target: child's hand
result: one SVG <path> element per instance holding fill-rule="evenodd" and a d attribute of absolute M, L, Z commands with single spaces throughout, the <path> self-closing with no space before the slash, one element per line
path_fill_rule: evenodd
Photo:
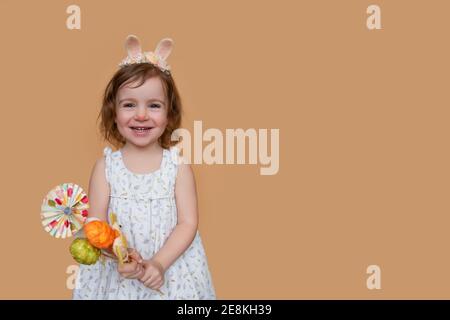
<path fill-rule="evenodd" d="M 139 264 L 143 263 L 143 260 L 141 256 L 136 250 L 132 248 L 128 248 L 128 254 L 129 258 L 133 261 L 133 260 L 139 263 Z"/>
<path fill-rule="evenodd" d="M 158 290 L 162 286 L 164 282 L 164 274 L 165 272 L 161 264 L 155 260 L 149 259 L 151 260 L 144 260 L 142 264 L 143 264 L 144 268 L 144 274 L 139 279 L 145 286 L 150 288 L 154 290 Z"/>
<path fill-rule="evenodd" d="M 121 275 L 122 276 L 128 279 L 137 279 L 141 278 L 144 274 L 144 267 L 142 263 L 143 262 L 142 258 L 139 253 L 135 250 L 131 249 L 129 253 L 130 262 L 125 263 L 121 264 L 118 265 L 118 271 Z"/>

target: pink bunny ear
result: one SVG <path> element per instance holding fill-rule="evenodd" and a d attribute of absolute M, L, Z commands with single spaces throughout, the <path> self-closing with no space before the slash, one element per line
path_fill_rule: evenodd
<path fill-rule="evenodd" d="M 135 35 L 129 35 L 126 40 L 125 43 L 125 47 L 128 53 L 128 56 L 131 57 L 137 57 L 141 55 L 143 53 L 142 52 L 139 40 Z"/>
<path fill-rule="evenodd" d="M 155 54 L 158 55 L 161 59 L 166 60 L 170 54 L 172 50 L 173 44 L 173 40 L 169 38 L 163 38 L 158 44 L 155 50 Z"/>

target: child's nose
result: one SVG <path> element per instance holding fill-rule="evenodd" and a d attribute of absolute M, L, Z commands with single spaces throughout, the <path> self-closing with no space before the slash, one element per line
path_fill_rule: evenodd
<path fill-rule="evenodd" d="M 135 116 L 136 120 L 146 120 L 148 117 L 148 111 L 146 106 L 140 106 L 136 108 L 136 112 Z"/>

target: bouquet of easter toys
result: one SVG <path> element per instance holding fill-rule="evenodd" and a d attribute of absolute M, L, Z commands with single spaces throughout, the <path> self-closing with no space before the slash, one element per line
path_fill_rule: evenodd
<path fill-rule="evenodd" d="M 109 257 L 110 258 L 117 259 L 120 264 L 129 262 L 128 249 L 126 239 L 121 231 L 114 213 L 110 213 L 109 218 L 111 225 L 104 221 L 94 218 L 84 225 L 83 230 L 86 238 L 78 238 L 73 241 L 70 247 L 70 252 L 73 258 L 79 263 L 88 265 L 96 263 L 99 258 Z M 113 257 L 110 252 L 114 253 Z"/>
<path fill-rule="evenodd" d="M 50 235 L 56 238 L 66 238 L 84 232 L 84 236 L 78 237 L 70 244 L 70 252 L 75 261 L 81 264 L 90 265 L 95 264 L 100 258 L 103 264 L 105 257 L 111 258 L 117 260 L 119 264 L 127 263 L 131 261 L 131 254 L 125 237 L 121 230 L 115 214 L 111 212 L 109 215 L 109 220 L 110 224 L 97 218 L 87 218 L 89 205 L 88 198 L 86 194 L 80 186 L 72 183 L 64 183 L 51 190 L 43 200 L 41 207 L 41 221 L 44 228 Z M 161 295 L 165 295 L 160 289 L 156 290 Z"/>
<path fill-rule="evenodd" d="M 111 258 L 117 260 L 119 264 L 127 263 L 131 261 L 131 254 L 128 247 L 126 239 L 120 228 L 116 215 L 112 211 L 109 215 L 109 220 L 110 224 L 97 218 L 87 218 L 89 205 L 88 198 L 86 194 L 80 186 L 72 183 L 64 183 L 52 189 L 43 200 L 41 207 L 41 221 L 44 228 L 50 235 L 56 238 L 67 238 L 75 235 L 77 236 L 84 231 L 84 237 L 78 237 L 70 244 L 70 252 L 72 256 L 78 263 L 88 265 L 95 264 L 100 258 L 104 264 L 105 257 Z M 161 295 L 165 295 L 160 289 L 156 290 Z"/>
<path fill-rule="evenodd" d="M 72 183 L 64 183 L 51 190 L 43 200 L 41 208 L 41 220 L 45 230 L 52 236 L 58 238 L 65 238 L 70 237 L 84 231 L 85 237 L 78 237 L 70 244 L 70 252 L 72 256 L 78 263 L 88 265 L 94 264 L 101 258 L 108 257 L 116 260 L 121 264 L 128 262 L 130 258 L 126 239 L 119 226 L 116 215 L 113 213 L 108 214 L 110 223 L 94 218 L 87 219 L 89 205 L 87 196 L 81 187 Z"/>

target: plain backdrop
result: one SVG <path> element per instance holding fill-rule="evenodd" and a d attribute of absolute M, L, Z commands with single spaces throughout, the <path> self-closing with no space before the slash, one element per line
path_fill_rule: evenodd
<path fill-rule="evenodd" d="M 52 239 L 42 228 L 39 217 L 41 201 L 50 189 L 63 182 L 74 182 L 87 189 L 91 168 L 106 145 L 99 135 L 96 122 L 103 90 L 125 54 L 123 44 L 128 33 L 138 35 L 145 50 L 152 50 L 162 37 L 172 37 L 176 44 L 169 60 L 184 103 L 183 127 L 192 130 L 194 120 L 202 121 L 204 128 L 280 129 L 279 173 L 271 176 L 259 175 L 259 165 L 193 165 L 199 191 L 200 229 L 218 299 L 393 298 L 450 298 L 448 242 L 450 177 L 448 76 L 450 71 L 448 38 L 450 2 L 446 1 L 364 1 L 289 1 L 217 1 L 203 0 L 181 1 L 0 1 L 1 74 L 1 129 L 0 187 L 2 196 L 0 298 L 69 299 L 72 292 L 66 286 L 68 266 L 75 264 L 68 251 L 71 240 Z M 367 6 L 377 3 L 381 8 L 382 30 L 367 30 Z M 81 7 L 81 30 L 66 29 L 67 7 L 74 3 Z M 380 266 L 382 290 L 367 290 L 367 266 Z"/>

